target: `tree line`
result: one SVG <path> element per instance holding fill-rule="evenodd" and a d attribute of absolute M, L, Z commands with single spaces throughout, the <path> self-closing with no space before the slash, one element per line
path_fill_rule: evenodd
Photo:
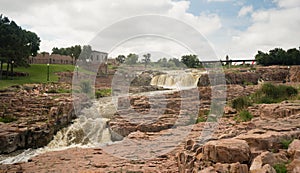
<path fill-rule="evenodd" d="M 276 48 L 271 50 L 267 53 L 261 52 L 263 51 L 258 51 L 257 55 L 255 57 L 257 64 L 265 66 L 274 65 L 300 65 L 300 48 L 298 49 L 295 48 L 289 49 L 286 51 L 281 48 Z"/>
<path fill-rule="evenodd" d="M 36 55 L 40 45 L 40 39 L 36 33 L 23 29 L 14 22 L 1 14 L 0 17 L 0 80 L 2 77 L 3 71 L 3 64 L 5 63 L 7 64 L 6 69 L 6 77 L 8 77 L 9 73 L 13 74 L 13 66 L 29 66 L 28 61 L 28 57 Z M 9 71 L 10 68 L 10 73 Z"/>
<path fill-rule="evenodd" d="M 180 67 L 197 68 L 202 67 L 200 60 L 197 57 L 197 55 L 185 55 L 181 57 L 181 60 L 174 58 L 166 59 L 168 58 L 164 57 L 155 62 L 151 62 L 151 54 L 149 53 L 145 54 L 144 54 L 142 59 L 141 60 L 141 64 L 142 62 L 145 66 L 146 67 L 151 63 L 153 64 L 151 65 L 156 65 L 161 67 L 165 67 L 169 68 L 174 67 Z M 129 65 L 133 65 L 138 63 L 139 56 L 137 54 L 131 53 L 130 54 L 126 56 L 124 55 L 119 55 L 115 58 L 117 62 L 122 63 Z"/>

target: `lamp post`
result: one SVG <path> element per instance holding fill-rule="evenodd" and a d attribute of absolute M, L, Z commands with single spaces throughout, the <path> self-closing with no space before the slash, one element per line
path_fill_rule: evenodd
<path fill-rule="evenodd" d="M 2 79 L 2 75 L 3 65 L 2 60 L 0 60 L 0 81 Z"/>
<path fill-rule="evenodd" d="M 47 83 L 49 80 L 49 74 L 50 70 L 49 72 L 50 64 L 48 62 L 47 67 Z"/>
<path fill-rule="evenodd" d="M 13 80 L 13 74 L 14 76 L 13 71 L 14 65 L 14 61 L 12 59 L 11 66 L 11 80 Z"/>
<path fill-rule="evenodd" d="M 76 73 L 78 79 L 78 73 L 79 67 L 80 66 L 76 65 Z"/>

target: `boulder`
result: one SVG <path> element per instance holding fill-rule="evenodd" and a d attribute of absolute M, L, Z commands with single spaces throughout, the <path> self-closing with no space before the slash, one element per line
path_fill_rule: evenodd
<path fill-rule="evenodd" d="M 270 170 L 267 166 L 264 168 L 265 165 L 269 165 L 273 166 L 277 164 L 284 163 L 288 161 L 288 159 L 284 153 L 272 153 L 267 151 L 262 153 L 253 160 L 250 168 L 250 172 L 259 172 L 265 169 L 266 170 Z"/>
<path fill-rule="evenodd" d="M 294 160 L 289 164 L 288 164 L 287 168 L 288 172 L 293 173 L 299 173 L 300 171 L 300 159 L 296 159 Z"/>
<path fill-rule="evenodd" d="M 295 159 L 299 159 L 300 161 L 300 140 L 296 139 L 289 145 L 287 152 L 288 152 L 288 153 L 291 157 L 291 158 Z"/>
<path fill-rule="evenodd" d="M 215 141 L 211 141 L 205 144 L 203 148 L 204 159 L 210 161 L 224 163 L 234 163 L 238 162 L 243 163 L 247 163 L 250 159 L 250 149 L 246 141 L 242 140 L 234 139 L 223 139 Z"/>
<path fill-rule="evenodd" d="M 224 164 L 218 163 L 214 165 L 215 169 L 218 173 L 248 173 L 248 166 L 245 164 L 241 164 L 238 162 L 236 163 L 228 164 Z"/>

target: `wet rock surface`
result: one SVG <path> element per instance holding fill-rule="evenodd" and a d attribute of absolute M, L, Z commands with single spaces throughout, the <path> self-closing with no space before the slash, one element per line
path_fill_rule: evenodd
<path fill-rule="evenodd" d="M 211 109 L 211 98 L 223 97 L 220 93 L 212 96 L 210 87 L 203 86 L 192 92 L 182 92 L 164 93 L 159 96 L 145 96 L 145 95 L 122 97 L 117 100 L 119 108 L 108 123 L 112 136 L 118 142 L 99 148 L 73 148 L 65 150 L 45 153 L 32 158 L 29 162 L 10 165 L 0 165 L 0 169 L 4 172 L 34 172 L 38 170 L 42 172 L 178 172 L 182 173 L 189 172 L 245 173 L 252 172 L 275 173 L 274 165 L 281 164 L 285 165 L 289 172 L 299 172 L 300 158 L 299 150 L 300 128 L 300 104 L 297 100 L 265 105 L 255 105 L 247 109 L 255 116 L 252 120 L 245 122 L 238 122 L 235 118 L 238 112 L 228 105 L 224 109 L 224 115 L 216 122 L 200 122 L 194 124 L 197 119 L 193 119 L 194 109 L 199 113 Z M 258 89 L 260 85 L 230 85 L 226 86 L 227 95 L 226 100 L 229 101 L 239 96 L 251 94 Z M 260 74 L 267 80 L 283 80 L 289 68 L 283 68 L 283 72 L 278 72 L 277 77 L 267 76 L 275 69 L 271 68 L 262 70 Z M 158 145 L 153 148 L 148 144 L 154 141 Z M 135 159 L 137 156 L 144 156 L 144 159 Z M 286 141 L 291 141 L 291 144 L 286 144 Z M 164 153 L 166 148 L 171 150 Z M 158 142 L 161 136 L 165 137 Z M 185 137 L 181 136 L 184 131 Z"/>
<path fill-rule="evenodd" d="M 73 106 L 73 99 L 71 98 L 71 94 L 65 93 L 67 94 L 52 93 L 59 86 L 56 84 L 52 84 L 48 86 L 36 85 L 24 85 L 22 89 L 0 92 L 1 101 L 0 99 L 0 116 L 4 122 L 0 122 L 0 153 L 9 153 L 19 149 L 36 148 L 44 146 L 52 140 L 54 134 L 61 128 L 66 126 L 76 117 Z M 65 88 L 68 86 L 62 86 Z M 45 93 L 50 91 L 51 93 Z"/>

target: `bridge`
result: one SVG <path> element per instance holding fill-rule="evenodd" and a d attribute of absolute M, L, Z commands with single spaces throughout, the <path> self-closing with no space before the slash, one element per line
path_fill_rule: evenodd
<path fill-rule="evenodd" d="M 222 63 L 226 63 L 226 64 L 230 63 L 230 64 L 234 62 L 242 62 L 244 64 L 247 62 L 256 62 L 256 60 L 254 59 L 249 60 L 249 59 L 246 60 L 245 58 L 244 60 L 242 59 L 238 60 L 221 60 L 207 61 L 202 61 L 200 62 L 205 64 L 206 63 L 218 63 L 218 62 Z"/>

